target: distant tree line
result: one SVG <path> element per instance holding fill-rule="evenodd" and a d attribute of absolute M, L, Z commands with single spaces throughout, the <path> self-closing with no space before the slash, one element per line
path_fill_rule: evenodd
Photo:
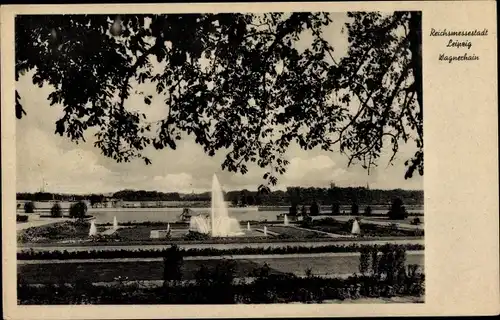
<path fill-rule="evenodd" d="M 23 192 L 19 192 L 15 195 L 17 200 L 28 201 L 49 201 L 53 200 L 62 201 L 74 201 L 85 200 L 91 195 L 73 194 L 63 194 L 57 193 L 41 192 L 31 193 Z"/>
<path fill-rule="evenodd" d="M 407 205 L 419 205 L 423 204 L 423 190 L 404 190 L 400 189 L 388 190 L 373 190 L 362 187 L 354 188 L 350 187 L 346 188 L 334 187 L 336 188 L 318 188 L 288 187 L 286 191 L 279 190 L 270 192 L 254 191 L 245 190 L 237 191 L 231 191 L 226 193 L 226 200 L 231 202 L 234 205 L 242 206 L 251 205 L 262 205 L 307 206 L 312 206 L 315 211 L 315 206 L 320 205 L 336 206 L 338 211 L 340 211 L 339 206 L 356 204 L 363 205 L 386 205 L 392 203 L 394 199 L 398 198 Z"/>
<path fill-rule="evenodd" d="M 176 192 L 168 193 L 159 192 L 155 191 L 135 190 L 123 190 L 117 192 L 113 194 L 113 198 L 122 200 L 127 201 L 180 201 L 181 199 L 180 194 Z"/>
<path fill-rule="evenodd" d="M 310 206 L 314 203 L 321 205 L 335 206 L 356 204 L 365 205 L 390 204 L 396 198 L 400 199 L 406 205 L 423 205 L 423 190 L 404 190 L 400 189 L 388 190 L 380 190 L 361 187 L 348 187 L 320 188 L 288 187 L 286 191 L 279 190 L 273 191 L 252 191 L 245 189 L 225 192 L 225 199 L 236 206 L 271 205 L 295 206 L 304 205 Z M 211 197 L 210 192 L 187 194 L 183 194 L 175 192 L 168 193 L 140 190 L 121 190 L 107 197 L 101 194 L 74 195 L 68 194 L 38 193 L 17 193 L 17 200 L 34 201 L 48 201 L 52 200 L 69 201 L 89 200 L 91 204 L 104 201 L 109 198 L 127 201 L 210 201 Z"/>

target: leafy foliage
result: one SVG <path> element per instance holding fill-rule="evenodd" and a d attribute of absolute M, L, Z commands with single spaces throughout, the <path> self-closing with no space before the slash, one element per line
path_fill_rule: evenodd
<path fill-rule="evenodd" d="M 417 148 L 414 157 L 406 162 L 407 170 L 404 178 L 411 178 L 416 170 L 423 176 L 423 114 L 422 91 L 421 42 L 421 12 L 396 12 L 387 15 L 373 12 L 357 12 L 348 14 L 355 21 L 347 26 L 350 46 L 347 57 L 340 62 L 338 69 L 333 69 L 334 76 L 345 89 L 345 94 L 340 98 L 348 102 L 356 96 L 360 106 L 355 114 L 349 116 L 349 126 L 341 128 L 339 140 L 341 152 L 345 150 L 349 153 L 350 162 L 358 160 L 363 162 L 363 167 L 369 169 L 380 155 L 383 145 L 388 142 L 393 152 L 391 163 L 399 148 L 399 143 L 413 140 Z"/>
<path fill-rule="evenodd" d="M 370 248 L 368 247 L 363 247 L 361 250 L 359 266 L 359 272 L 364 275 L 365 274 L 366 274 L 369 269 L 370 265 L 370 256 L 371 258 L 370 252 Z"/>
<path fill-rule="evenodd" d="M 55 123 L 55 133 L 77 142 L 85 140 L 84 133 L 91 128 L 96 132 L 94 145 L 106 156 L 120 162 L 140 158 L 148 165 L 152 161 L 142 154 L 147 147 L 176 150 L 178 142 L 190 134 L 209 156 L 225 149 L 222 169 L 246 174 L 250 162 L 270 170 L 262 177 L 272 185 L 277 184 L 277 175 L 284 173 L 289 163 L 282 155 L 293 141 L 306 151 L 316 147 L 333 151 L 333 146 L 350 157 L 350 162 L 361 159 L 368 170 L 375 163 L 388 136 L 395 156 L 400 141 L 415 140 L 418 150 L 408 162 L 407 178 L 416 170 L 423 175 L 422 96 L 420 16 L 419 12 L 396 12 L 386 15 L 378 13 L 348 13 L 352 21 L 346 26 L 350 49 L 346 57 L 337 62 L 332 55 L 334 48 L 326 41 L 323 31 L 332 21 L 328 13 L 258 13 L 143 15 L 20 15 L 15 18 L 16 79 L 33 69 L 33 85 L 51 84 L 54 88 L 48 97 L 50 104 L 63 107 L 64 116 Z M 149 122 L 145 114 L 128 108 L 125 103 L 134 93 L 134 87 L 147 107 L 158 97 L 166 104 L 164 119 Z M 16 91 L 16 116 L 21 119 L 26 113 L 22 105 L 22 92 Z M 304 50 L 298 50 L 296 44 L 305 35 L 312 35 L 311 44 Z M 141 91 L 143 84 L 154 85 L 155 93 Z M 359 108 L 353 115 L 352 108 Z"/>
<path fill-rule="evenodd" d="M 215 304 L 238 303 L 283 303 L 296 301 L 307 302 L 319 302 L 332 299 L 356 299 L 363 297 L 423 296 L 425 289 L 424 283 L 425 278 L 416 265 L 405 266 L 405 250 L 401 246 L 386 245 L 372 250 L 365 250 L 364 274 L 360 276 L 356 274 L 345 279 L 317 277 L 313 275 L 313 270 L 306 271 L 307 277 L 303 278 L 290 274 L 277 274 L 266 264 L 250 272 L 249 276 L 257 277 L 254 282 L 238 283 L 234 282 L 237 265 L 235 260 L 222 260 L 213 269 L 204 265 L 195 273 L 195 282 L 191 284 L 179 284 L 166 288 L 152 288 L 148 286 L 140 286 L 140 282 L 126 286 L 121 283 L 100 287 L 93 284 L 87 279 L 82 279 L 70 286 L 63 284 L 53 285 L 31 286 L 24 283 L 22 277 L 18 278 L 18 298 L 21 304 L 81 304 L 85 303 L 100 304 Z M 370 255 L 377 257 L 377 271 L 369 270 Z"/>
<path fill-rule="evenodd" d="M 27 213 L 34 213 L 35 208 L 35 204 L 34 203 L 30 201 L 31 202 L 26 202 L 24 205 L 24 212 Z"/>
<path fill-rule="evenodd" d="M 183 255 L 181 250 L 176 245 L 172 245 L 169 249 L 166 250 L 164 257 L 164 285 L 167 286 L 170 281 L 181 280 L 182 275 Z"/>
<path fill-rule="evenodd" d="M 28 222 L 29 218 L 29 216 L 28 215 L 24 215 L 16 214 L 16 222 Z"/>
<path fill-rule="evenodd" d="M 403 190 L 399 189 L 389 190 L 366 189 L 361 187 L 355 188 L 350 187 L 346 188 L 320 188 L 288 187 L 286 191 L 279 190 L 269 191 L 269 193 L 263 193 L 258 191 L 240 190 L 236 190 L 225 193 L 225 200 L 237 205 L 241 198 L 243 192 L 246 198 L 255 205 L 285 205 L 305 203 L 309 205 L 314 199 L 321 205 L 337 204 L 339 205 L 347 205 L 351 203 L 351 199 L 357 199 L 359 203 L 363 205 L 390 204 L 394 198 L 401 198 L 406 204 L 413 205 L 421 205 L 423 202 L 423 190 Z M 121 190 L 113 194 L 107 201 L 119 199 L 125 201 L 143 201 L 156 202 L 148 204 L 148 206 L 157 206 L 156 201 L 183 201 L 186 203 L 177 205 L 191 207 L 198 205 L 207 206 L 203 203 L 195 203 L 190 201 L 211 201 L 211 193 L 207 192 L 192 194 L 166 193 L 162 192 L 139 190 Z M 54 199 L 58 201 L 86 200 L 89 200 L 92 204 L 92 198 L 97 198 L 101 199 L 101 195 L 81 195 L 42 193 L 17 193 L 17 200 L 40 201 L 50 201 Z M 121 205 L 127 205 L 125 202 Z"/>
<path fill-rule="evenodd" d="M 366 206 L 368 207 L 365 207 L 364 214 L 364 216 L 371 216 L 372 214 L 372 208 L 370 206 Z"/>
<path fill-rule="evenodd" d="M 334 215 L 340 215 L 340 204 L 338 202 L 334 202 L 332 205 L 332 210 L 331 214 Z"/>
<path fill-rule="evenodd" d="M 55 203 L 51 208 L 51 216 L 54 217 L 62 217 L 62 211 L 61 207 L 59 203 Z"/>
<path fill-rule="evenodd" d="M 399 198 L 395 198 L 392 204 L 388 214 L 389 218 L 395 220 L 399 220 L 406 219 L 408 215 L 408 214 L 405 207 L 404 208 L 403 201 Z"/>
<path fill-rule="evenodd" d="M 360 245 L 356 244 L 346 245 L 337 245 L 333 244 L 319 247 L 297 246 L 256 248 L 258 247 L 248 247 L 233 249 L 217 249 L 213 248 L 195 249 L 180 249 L 180 253 L 182 257 L 193 256 L 207 256 L 240 255 L 259 254 L 263 255 L 268 254 L 285 254 L 308 253 L 343 252 L 360 252 L 364 250 L 372 251 L 380 247 L 375 245 Z M 166 257 L 168 249 L 148 249 L 130 250 L 123 249 L 111 251 L 101 250 L 77 251 L 43 251 L 25 250 L 17 253 L 17 260 L 52 260 L 56 259 L 60 260 L 75 259 L 105 259 L 128 258 L 149 258 Z M 401 246 L 406 250 L 424 250 L 424 246 L 419 244 L 407 244 Z M 89 231 L 87 227 L 84 231 Z"/>
<path fill-rule="evenodd" d="M 310 208 L 310 212 L 311 216 L 316 216 L 320 214 L 320 208 L 317 202 L 315 201 L 311 204 Z"/>
<path fill-rule="evenodd" d="M 351 215 L 355 216 L 359 214 L 359 205 L 356 203 L 352 203 L 351 206 Z"/>
<path fill-rule="evenodd" d="M 69 216 L 73 218 L 77 218 L 80 219 L 84 218 L 87 212 L 87 206 L 85 202 L 81 201 L 74 203 L 70 206 L 69 211 Z"/>
<path fill-rule="evenodd" d="M 210 235 L 203 233 L 198 232 L 189 230 L 187 234 L 184 236 L 184 240 L 190 240 L 199 241 L 206 240 L 210 239 Z"/>

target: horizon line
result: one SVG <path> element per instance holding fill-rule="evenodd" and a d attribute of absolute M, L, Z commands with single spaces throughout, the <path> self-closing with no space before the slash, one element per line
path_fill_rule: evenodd
<path fill-rule="evenodd" d="M 84 195 L 97 194 L 95 195 L 104 194 L 112 194 L 123 191 L 136 191 L 154 192 L 167 194 L 170 193 L 178 193 L 179 195 L 202 194 L 211 192 L 210 190 L 198 192 L 167 191 L 150 190 L 142 189 L 131 189 L 126 188 L 115 191 L 105 192 L 79 192 L 75 193 L 55 192 L 46 190 L 42 191 L 40 190 L 32 192 L 26 191 L 16 191 L 16 195 L 20 193 L 26 193 L 30 194 L 41 193 L 57 194 L 64 195 Z M 392 188 L 388 189 L 376 188 L 367 188 L 363 186 L 351 186 L 345 187 L 341 186 L 337 186 L 334 188 L 343 189 L 349 189 L 347 188 L 355 189 L 357 188 L 362 189 L 366 189 L 372 191 L 378 190 L 383 191 L 393 191 L 397 190 L 408 191 L 419 191 L 424 192 L 424 189 L 414 189 Z M 229 192 L 242 191 L 246 190 L 250 192 L 258 192 L 258 188 L 255 190 L 243 188 L 241 189 L 223 190 L 223 192 Z M 309 188 L 326 189 L 330 189 L 330 187 L 310 187 L 290 186 L 286 188 L 295 188 L 297 187 L 306 189 Z M 281 191 L 286 192 L 286 190 L 279 189 L 271 191 L 272 192 Z"/>

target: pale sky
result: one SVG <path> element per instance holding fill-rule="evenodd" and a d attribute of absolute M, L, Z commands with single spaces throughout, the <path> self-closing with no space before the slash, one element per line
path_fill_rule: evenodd
<path fill-rule="evenodd" d="M 244 175 L 220 171 L 226 150 L 222 150 L 213 157 L 206 156 L 201 146 L 196 144 L 193 139 L 183 139 L 176 150 L 167 149 L 156 150 L 152 147 L 145 153 L 152 161 L 152 165 L 146 166 L 143 160 L 137 159 L 129 163 L 118 163 L 101 155 L 99 149 L 93 147 L 94 138 L 88 131 L 85 135 L 87 143 L 75 144 L 67 138 L 54 134 L 56 121 L 62 114 L 62 106 L 51 106 L 46 99 L 51 91 L 48 85 L 41 88 L 32 84 L 31 77 L 33 73 L 28 73 L 20 78 L 17 84 L 27 115 L 20 120 L 16 120 L 17 170 L 16 188 L 18 192 L 37 192 L 45 180 L 45 191 L 65 193 L 100 193 L 113 192 L 124 189 L 134 189 L 153 190 L 165 192 L 202 192 L 210 189 L 212 175 L 216 173 L 225 190 L 242 189 L 256 190 L 257 186 L 264 182 L 262 176 L 266 170 L 260 168 L 255 164 L 248 164 L 249 172 Z M 278 185 L 272 189 L 283 189 L 289 186 L 303 186 L 328 187 L 332 181 L 339 186 L 369 186 L 373 189 L 423 189 L 423 177 L 416 175 L 411 179 L 404 180 L 405 167 L 403 162 L 410 158 L 416 150 L 412 145 L 402 145 L 392 166 L 387 166 L 390 153 L 383 154 L 379 161 L 379 166 L 371 171 L 370 175 L 359 165 L 347 166 L 347 157 L 336 152 L 325 152 L 318 148 L 306 151 L 292 144 L 285 157 L 291 162 L 286 173 L 279 177 Z M 341 29 L 346 20 L 345 14 L 334 14 L 334 24 L 328 28 L 327 35 L 336 50 L 337 59 L 345 54 L 347 46 L 346 35 L 341 33 Z M 140 96 L 132 96 L 126 104 L 147 108 L 147 114 L 153 118 L 161 118 L 165 108 L 161 98 L 153 99 L 151 106 L 145 106 Z"/>

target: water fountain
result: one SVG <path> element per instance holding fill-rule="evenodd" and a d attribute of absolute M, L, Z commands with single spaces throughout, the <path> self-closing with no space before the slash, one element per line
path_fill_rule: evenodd
<path fill-rule="evenodd" d="M 113 225 L 113 230 L 117 231 L 116 230 L 118 229 L 118 225 L 116 216 L 114 216 Z"/>
<path fill-rule="evenodd" d="M 284 218 L 284 225 L 287 226 L 289 225 L 289 221 L 287 216 L 285 213 Z"/>
<path fill-rule="evenodd" d="M 209 217 L 200 215 L 196 215 L 198 216 L 192 216 L 190 219 L 189 226 L 189 230 L 201 233 L 210 234 L 211 230 Z"/>
<path fill-rule="evenodd" d="M 167 232 L 170 232 L 170 225 L 168 222 L 167 227 Z"/>
<path fill-rule="evenodd" d="M 356 218 L 353 223 L 351 234 L 355 235 L 359 235 L 361 231 L 360 228 L 359 224 Z"/>
<path fill-rule="evenodd" d="M 247 231 L 251 231 L 250 223 L 248 221 L 247 224 Z"/>
<path fill-rule="evenodd" d="M 216 175 L 214 173 L 212 183 L 212 188 L 211 209 L 210 216 L 204 216 L 200 215 L 191 217 L 190 222 L 189 230 L 209 234 L 213 237 L 218 237 L 239 236 L 244 234 L 241 230 L 239 223 L 235 218 L 229 217 L 228 209 L 224 200 L 222 189 Z"/>
<path fill-rule="evenodd" d="M 89 237 L 96 236 L 97 234 L 97 229 L 95 223 L 94 219 L 93 221 L 92 219 L 89 232 Z"/>

